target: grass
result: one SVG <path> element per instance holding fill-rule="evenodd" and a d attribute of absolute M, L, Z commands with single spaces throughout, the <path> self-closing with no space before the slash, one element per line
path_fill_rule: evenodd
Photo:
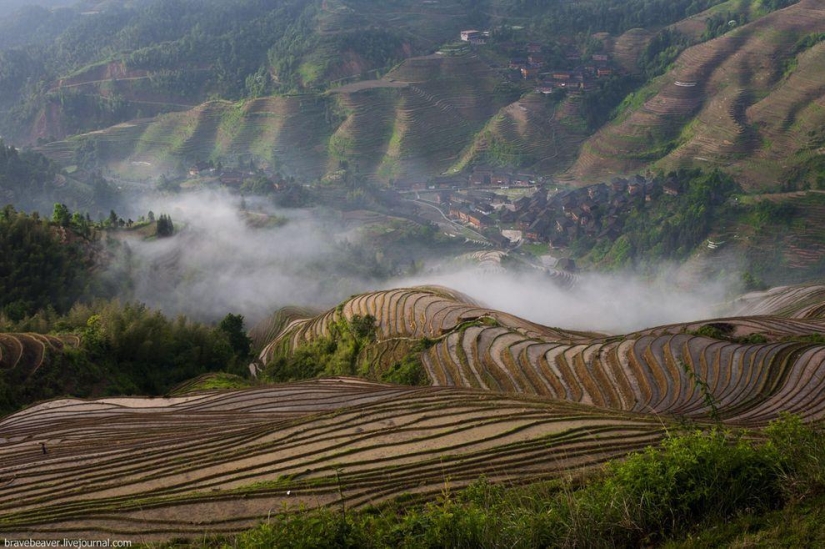
<path fill-rule="evenodd" d="M 532 255 L 536 256 L 540 256 L 547 255 L 548 251 L 548 247 L 547 244 L 537 243 L 525 243 L 519 248 L 522 250 Z"/>
<path fill-rule="evenodd" d="M 244 378 L 236 375 L 225 373 L 214 373 L 201 376 L 194 384 L 187 384 L 185 391 L 181 394 L 215 390 L 229 390 L 246 388 L 251 386 L 250 380 Z"/>
<path fill-rule="evenodd" d="M 711 525 L 707 528 L 678 540 L 672 540 L 661 547 L 668 549 L 707 549 L 764 547 L 793 549 L 807 547 L 825 547 L 825 496 L 819 496 L 803 504 L 790 505 L 778 510 L 760 515 L 745 515 L 730 521 Z"/>

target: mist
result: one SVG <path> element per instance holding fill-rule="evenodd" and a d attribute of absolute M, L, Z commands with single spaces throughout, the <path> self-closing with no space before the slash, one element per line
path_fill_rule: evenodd
<path fill-rule="evenodd" d="M 633 274 L 582 274 L 571 287 L 564 287 L 542 271 L 513 273 L 499 272 L 489 269 L 465 269 L 458 271 L 435 273 L 402 281 L 404 285 L 437 284 L 459 291 L 485 305 L 547 326 L 612 334 L 623 334 L 655 326 L 717 317 L 723 314 L 723 304 L 729 296 L 735 278 L 703 282 L 700 288 L 689 289 L 678 286 L 674 281 L 676 277 L 675 268 L 664 265 L 654 279 Z"/>
<path fill-rule="evenodd" d="M 736 275 L 724 280 L 706 281 L 689 289 L 678 283 L 677 266 L 663 266 L 655 279 L 631 274 L 582 274 L 570 288 L 561 285 L 544 271 L 510 272 L 482 263 L 473 267 L 447 260 L 416 277 L 376 278 L 358 270 L 359 261 L 345 256 L 352 251 L 346 246 L 358 243 L 358 232 L 342 224 L 334 212 L 319 210 L 277 209 L 264 200 L 251 207 L 261 213 L 240 212 L 240 198 L 223 191 L 189 193 L 137 205 L 141 211 L 170 214 L 178 227 L 182 227 L 174 237 L 147 241 L 129 240 L 124 246 L 133 290 L 130 297 L 170 315 L 182 314 L 201 321 L 215 321 L 230 313 L 244 314 L 248 328 L 285 305 L 329 309 L 356 293 L 388 288 L 435 284 L 461 291 L 482 304 L 547 326 L 619 334 L 665 324 L 712 318 L 723 315 L 721 305 L 730 297 Z M 250 220 L 265 220 L 268 214 L 286 220 L 279 226 L 252 228 Z"/>
<path fill-rule="evenodd" d="M 242 313 L 250 327 L 282 306 L 292 305 L 326 308 L 333 306 L 353 293 L 365 291 L 377 283 L 370 278 L 344 273 L 334 276 L 341 263 L 342 228 L 331 218 L 335 214 L 304 210 L 277 210 L 264 201 L 251 209 L 261 208 L 261 213 L 241 213 L 239 204 L 241 199 L 224 192 L 182 194 L 162 202 L 149 201 L 139 206 L 140 211 L 170 214 L 179 232 L 172 237 L 146 241 L 127 240 L 123 250 L 133 288 L 131 298 L 171 315 L 182 314 L 201 321 L 214 321 L 229 313 Z M 250 226 L 250 221 L 267 220 L 265 213 L 286 220 L 283 225 L 258 228 Z"/>
<path fill-rule="evenodd" d="M 0 19 L 16 13 L 23 8 L 29 8 L 35 6 L 51 9 L 79 4 L 81 0 L 0 0 Z"/>

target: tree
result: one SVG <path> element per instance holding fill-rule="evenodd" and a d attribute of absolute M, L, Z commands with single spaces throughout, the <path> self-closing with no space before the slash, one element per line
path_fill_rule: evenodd
<path fill-rule="evenodd" d="M 171 217 L 165 214 L 161 214 L 157 220 L 157 224 L 156 233 L 158 237 L 166 237 L 174 235 L 174 225 L 171 219 Z"/>
<path fill-rule="evenodd" d="M 69 226 L 71 219 L 71 215 L 68 208 L 65 204 L 59 203 L 55 203 L 53 212 L 52 221 L 56 224 L 65 227 Z"/>
<path fill-rule="evenodd" d="M 237 315 L 229 313 L 223 318 L 219 324 L 218 329 L 227 335 L 232 350 L 239 359 L 248 359 L 251 353 L 251 339 L 248 337 L 244 328 L 244 319 L 243 315 Z"/>
<path fill-rule="evenodd" d="M 82 247 L 73 241 L 64 242 L 62 235 L 56 234 L 49 225 L 37 216 L 16 212 L 12 206 L 6 206 L 0 213 L 0 286 L 0 310 L 13 320 L 18 320 L 40 309 L 50 306 L 60 312 L 65 312 L 77 298 L 83 294 L 87 287 L 89 266 Z"/>

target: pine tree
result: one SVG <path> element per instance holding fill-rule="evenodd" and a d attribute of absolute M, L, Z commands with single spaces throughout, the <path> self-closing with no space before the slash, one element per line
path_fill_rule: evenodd
<path fill-rule="evenodd" d="M 174 225 L 171 219 L 171 217 L 165 214 L 161 214 L 158 218 L 157 222 L 157 226 L 156 233 L 158 237 L 165 237 L 172 236 L 174 232 Z"/>

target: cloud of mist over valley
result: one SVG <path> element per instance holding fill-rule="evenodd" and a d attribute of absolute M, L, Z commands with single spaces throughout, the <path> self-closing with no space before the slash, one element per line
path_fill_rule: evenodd
<path fill-rule="evenodd" d="M 571 288 L 564 288 L 542 271 L 516 273 L 498 272 L 470 268 L 404 280 L 404 285 L 438 284 L 462 292 L 486 306 L 513 314 L 540 324 L 562 328 L 620 334 L 660 325 L 712 318 L 722 315 L 720 305 L 726 298 L 730 285 L 723 281 L 702 283 L 701 289 L 689 290 L 675 287 L 672 270 L 663 269 L 661 274 L 653 280 L 630 274 L 582 274 Z"/>
<path fill-rule="evenodd" d="M 245 214 L 239 211 L 239 198 L 224 192 L 182 194 L 162 204 L 150 203 L 141 206 L 141 210 L 170 214 L 177 227 L 184 226 L 174 237 L 149 241 L 129 241 L 131 274 L 134 284 L 133 298 L 170 315 L 183 314 L 199 320 L 216 320 L 231 312 L 244 314 L 248 327 L 283 306 L 296 305 L 323 308 L 333 306 L 353 293 L 374 287 L 374 282 L 358 277 L 336 276 L 332 273 L 341 255 L 335 237 L 337 228 L 317 213 L 304 210 L 275 210 L 269 205 L 269 213 L 288 219 L 284 225 L 252 228 L 249 218 L 267 219 L 263 214 Z"/>
<path fill-rule="evenodd" d="M 245 315 L 248 328 L 285 305 L 328 309 L 356 293 L 388 288 L 435 284 L 455 289 L 488 306 L 548 326 L 609 333 L 623 333 L 659 325 L 723 316 L 720 306 L 729 296 L 730 285 L 724 281 L 706 282 L 691 291 L 677 286 L 673 269 L 663 269 L 655 280 L 627 274 L 581 274 L 572 287 L 564 287 L 544 272 L 509 272 L 455 265 L 412 278 L 377 279 L 358 272 L 358 260 L 346 256 L 350 251 L 342 247 L 343 238 L 352 241 L 356 233 L 335 220 L 336 214 L 319 210 L 276 209 L 262 201 L 261 210 L 288 220 L 283 225 L 254 228 L 249 222 L 268 219 L 264 213 L 241 213 L 238 198 L 225 192 L 183 194 L 163 202 L 140 205 L 141 210 L 170 214 L 176 225 L 184 227 L 174 237 L 149 241 L 129 240 L 133 298 L 170 315 L 183 314 L 199 320 L 214 321 L 231 312 Z"/>

